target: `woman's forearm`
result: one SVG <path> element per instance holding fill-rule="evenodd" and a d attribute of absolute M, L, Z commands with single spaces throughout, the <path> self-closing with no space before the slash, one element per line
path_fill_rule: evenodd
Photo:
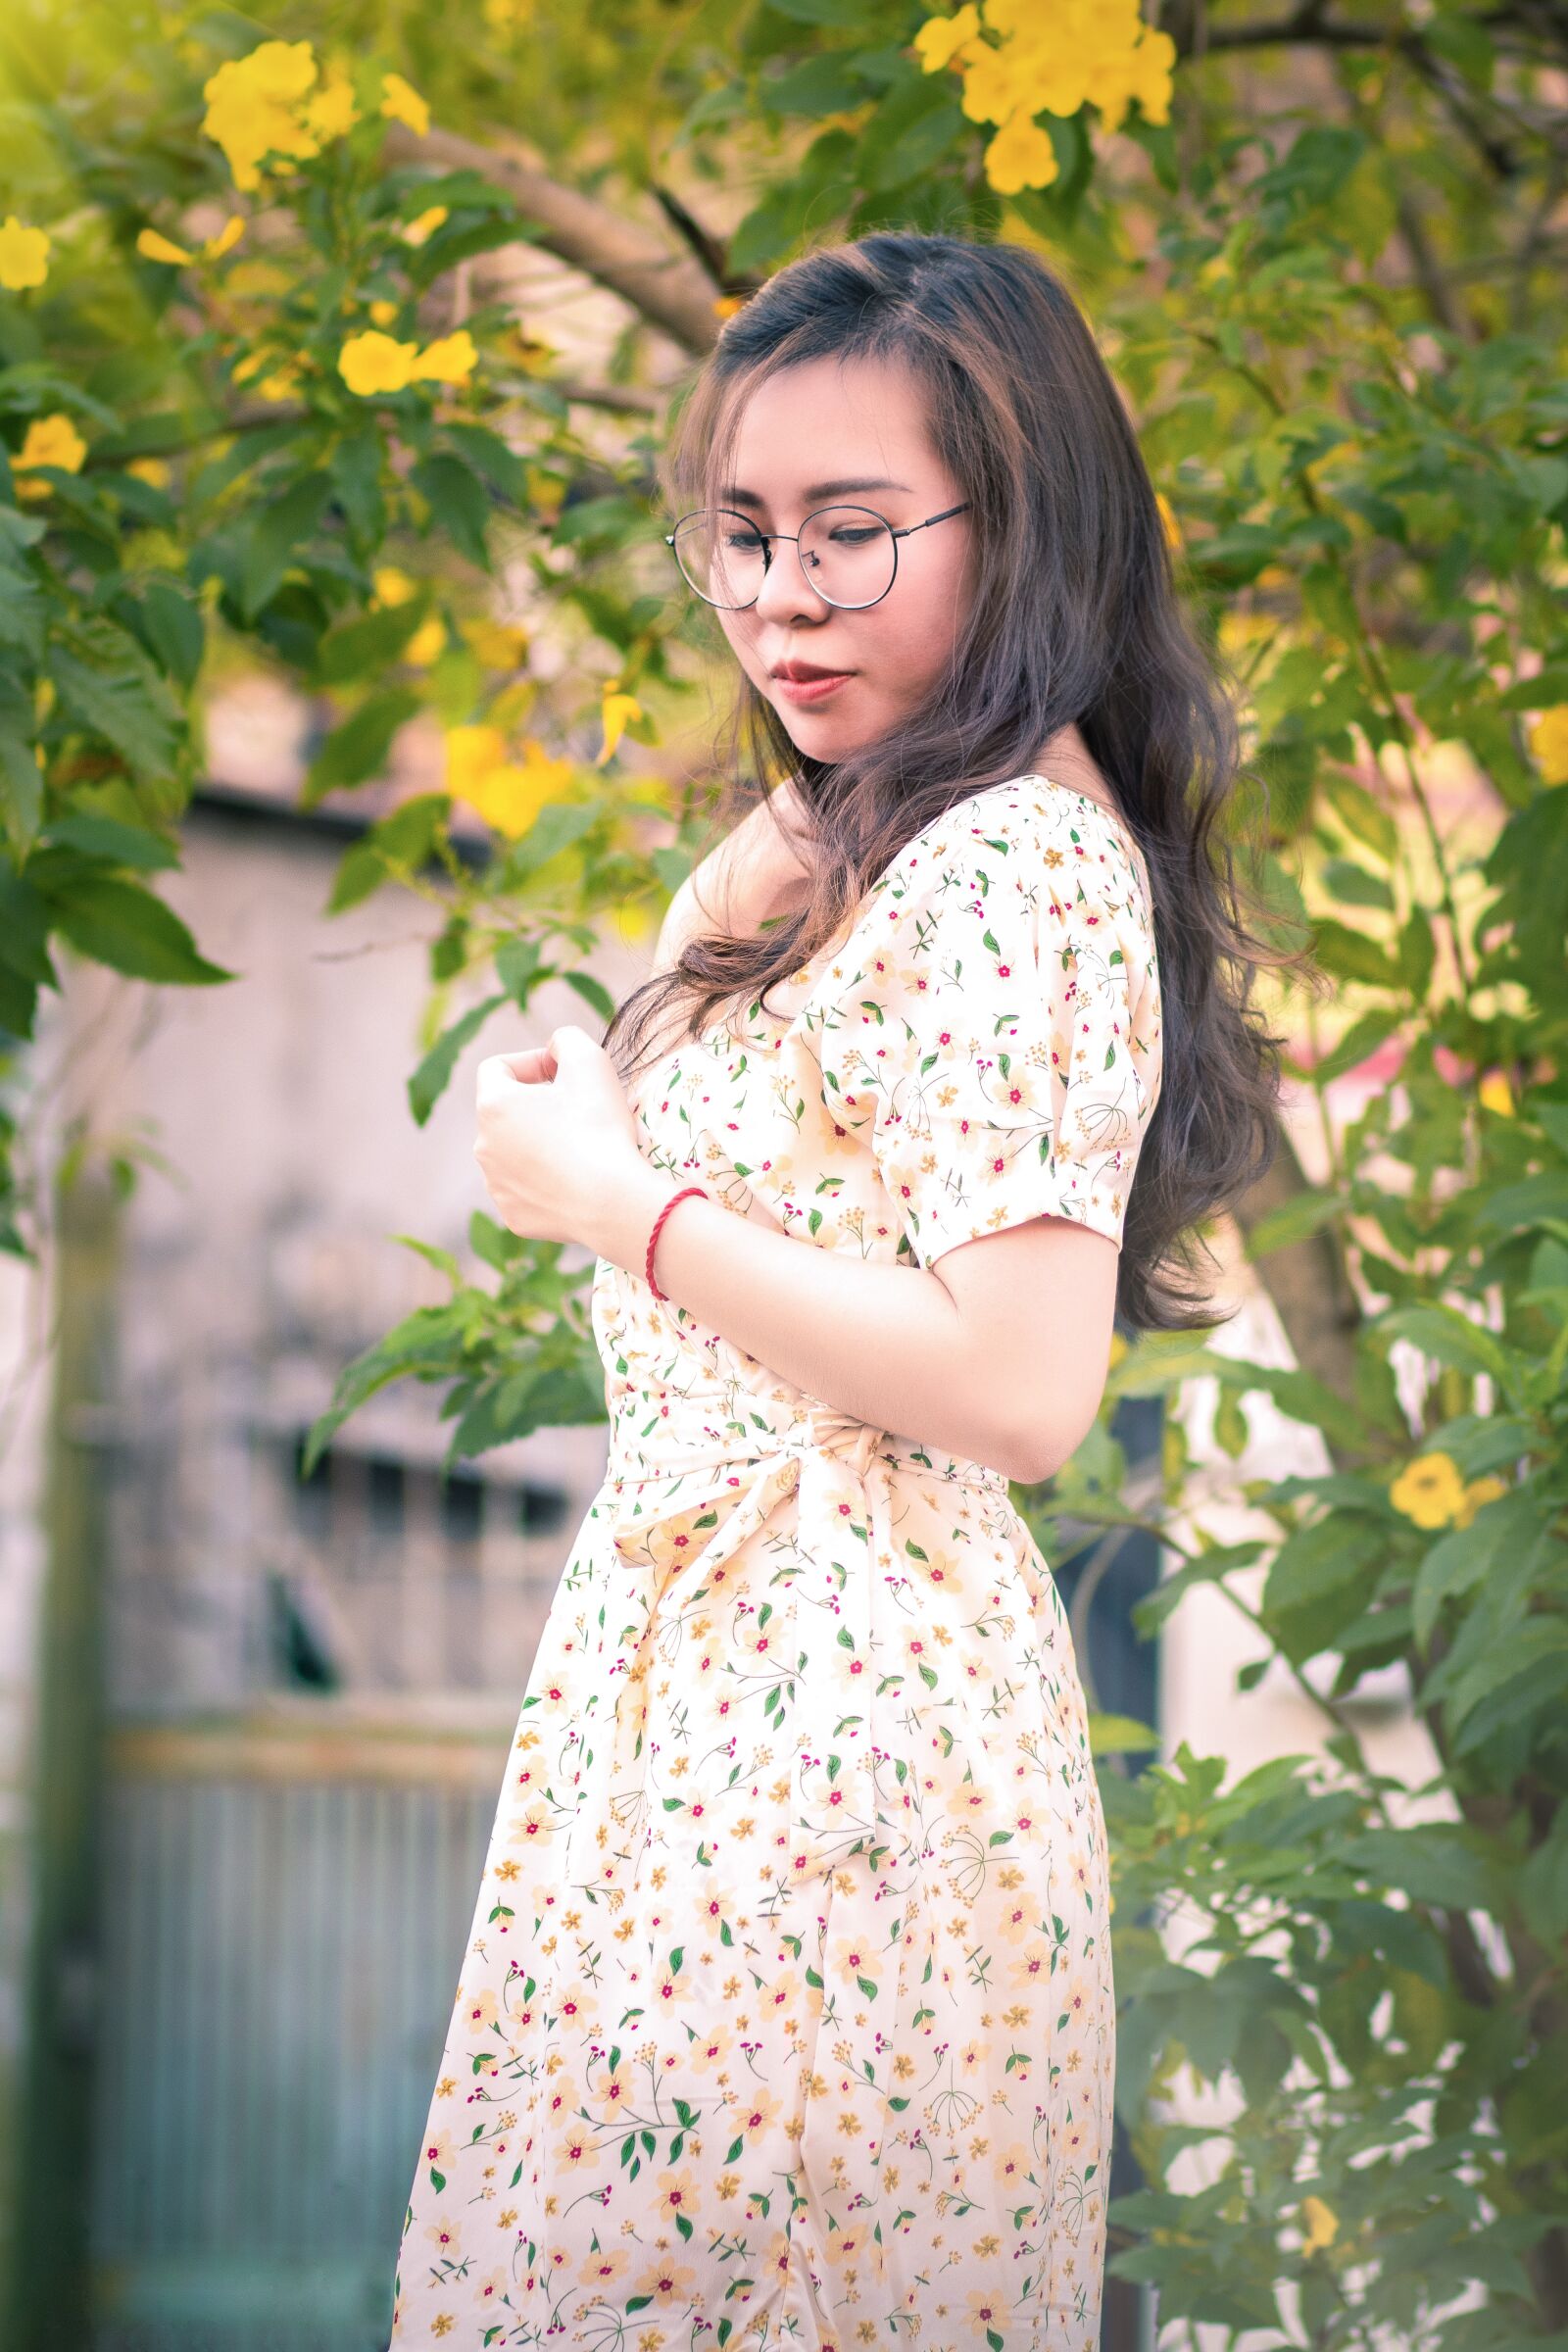
<path fill-rule="evenodd" d="M 952 1297 L 935 1274 L 809 1247 L 702 1197 L 679 1200 L 660 1231 L 655 1267 L 659 1288 L 704 1331 L 715 1333 L 827 1406 L 895 1433 L 1020 1477 L 1005 1400 L 995 1394 Z M 642 1276 L 653 1222 L 683 1182 L 641 1161 L 605 1208 L 589 1246 L 612 1261 Z"/>

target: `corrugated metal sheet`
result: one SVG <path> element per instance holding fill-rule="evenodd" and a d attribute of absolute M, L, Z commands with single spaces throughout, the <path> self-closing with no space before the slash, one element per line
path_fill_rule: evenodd
<path fill-rule="evenodd" d="M 96 2352 L 377 2352 L 389 2336 L 392 2281 L 406 2199 L 468 1933 L 507 1745 L 403 1733 L 390 1744 L 351 1731 L 338 1772 L 324 1771 L 319 1737 L 295 1727 L 258 1738 L 232 1726 L 121 1734 L 105 1827 L 107 1886 L 93 2220 Z"/>

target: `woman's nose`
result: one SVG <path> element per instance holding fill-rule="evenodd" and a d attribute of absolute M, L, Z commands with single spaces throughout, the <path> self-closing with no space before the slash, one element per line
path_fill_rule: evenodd
<path fill-rule="evenodd" d="M 755 610 L 771 616 L 807 610 L 818 615 L 831 611 L 831 607 L 812 587 L 799 560 L 795 540 L 782 539 L 771 542 L 771 556 L 756 599 Z"/>

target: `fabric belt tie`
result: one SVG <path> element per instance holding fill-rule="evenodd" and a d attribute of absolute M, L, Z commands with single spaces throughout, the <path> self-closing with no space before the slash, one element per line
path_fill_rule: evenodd
<path fill-rule="evenodd" d="M 873 1631 L 878 1600 L 890 1606 L 887 1561 L 893 1561 L 893 1464 L 881 1456 L 890 1433 L 819 1405 L 783 1437 L 769 1435 L 767 1451 L 681 1452 L 679 1488 L 651 1509 L 615 1508 L 608 1529 L 615 1558 L 640 1568 L 648 1579 L 641 1607 L 635 1590 L 606 1591 L 604 1606 L 620 1614 L 622 1627 L 606 1618 L 606 1670 L 589 1688 L 578 1741 L 579 1800 L 566 1832 L 565 1876 L 572 1884 L 626 1883 L 633 1877 L 649 1803 L 645 1684 L 659 1643 L 661 1604 L 671 1576 L 687 1574 L 671 1549 L 661 1565 L 648 1539 L 662 1526 L 734 1494 L 737 1470 L 745 1483 L 727 1517 L 689 1563 L 704 1580 L 759 1534 L 789 1495 L 797 1498 L 799 1558 L 781 1612 L 786 1651 L 780 1670 L 794 1685 L 791 1869 L 808 1874 L 830 1865 L 878 1830 L 872 1694 L 895 1654 Z M 657 1471 L 627 1485 L 666 1485 L 668 1474 Z"/>

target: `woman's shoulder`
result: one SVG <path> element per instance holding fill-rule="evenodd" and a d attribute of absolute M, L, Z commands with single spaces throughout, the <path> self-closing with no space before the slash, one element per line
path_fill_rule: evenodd
<path fill-rule="evenodd" d="M 1152 923 L 1152 899 L 1146 861 L 1123 817 L 1109 803 L 1074 784 L 1031 770 L 992 784 L 959 799 L 911 837 L 878 882 L 899 897 L 933 871 L 936 862 L 971 861 L 982 849 L 1016 860 L 1015 872 L 1042 880 L 1075 874 L 1081 886 L 1093 885 L 1130 903 L 1133 913 Z"/>

